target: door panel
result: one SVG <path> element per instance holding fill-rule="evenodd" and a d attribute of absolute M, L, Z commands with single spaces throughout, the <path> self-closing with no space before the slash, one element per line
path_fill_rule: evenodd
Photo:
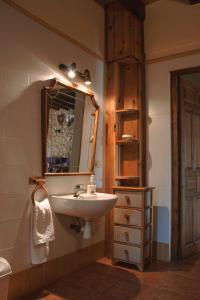
<path fill-rule="evenodd" d="M 193 119 L 194 125 L 193 124 L 194 128 L 194 132 L 193 135 L 195 137 L 193 137 L 196 142 L 194 144 L 194 168 L 200 168 L 200 137 L 199 139 L 200 135 L 200 120 L 199 115 L 195 115 L 194 113 Z"/>
<path fill-rule="evenodd" d="M 192 131 L 192 116 L 191 112 L 189 112 L 185 111 L 184 114 L 185 119 L 184 138 L 185 157 L 185 168 L 191 168 L 192 166 Z"/>
<path fill-rule="evenodd" d="M 196 242 L 200 241 L 200 218 L 199 214 L 195 214 L 194 212 L 193 228 L 194 236 L 194 241 Z M 194 211 L 200 212 L 200 195 L 199 197 L 195 197 L 193 203 L 193 211 L 196 212 Z"/>
<path fill-rule="evenodd" d="M 196 253 L 200 248 L 200 113 L 199 90 L 193 87 L 189 83 L 184 80 L 180 80 L 180 89 L 181 111 L 181 246 L 180 253 L 182 258 Z"/>
<path fill-rule="evenodd" d="M 193 202 L 191 198 L 189 201 L 189 196 L 186 203 L 185 220 L 185 240 L 184 238 L 185 246 L 190 245 L 193 241 L 193 230 L 192 223 L 193 207 Z"/>

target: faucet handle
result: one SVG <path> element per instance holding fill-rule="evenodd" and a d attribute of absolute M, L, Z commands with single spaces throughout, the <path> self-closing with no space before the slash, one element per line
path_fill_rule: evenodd
<path fill-rule="evenodd" d="M 78 196 L 80 191 L 84 189 L 82 188 L 81 190 L 81 186 L 85 187 L 84 186 L 86 185 L 82 184 L 76 184 L 74 188 L 74 197 L 77 197 Z"/>
<path fill-rule="evenodd" d="M 78 183 L 80 184 L 76 184 L 75 186 L 80 186 L 78 187 L 83 186 L 85 185 L 82 183 Z"/>

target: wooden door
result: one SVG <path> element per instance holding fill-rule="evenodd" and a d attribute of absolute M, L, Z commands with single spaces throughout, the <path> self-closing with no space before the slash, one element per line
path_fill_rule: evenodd
<path fill-rule="evenodd" d="M 197 253 L 200 249 L 200 94 L 198 89 L 193 87 L 189 82 L 181 79 L 180 82 L 181 124 L 181 188 L 180 192 L 181 200 L 181 219 L 180 223 L 181 227 L 180 248 L 180 254 L 181 258 Z"/>

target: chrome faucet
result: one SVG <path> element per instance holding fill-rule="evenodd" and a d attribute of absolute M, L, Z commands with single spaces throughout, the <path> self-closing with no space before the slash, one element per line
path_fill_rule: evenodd
<path fill-rule="evenodd" d="M 77 184 L 77 186 L 76 184 L 74 188 L 74 192 L 73 196 L 75 197 L 79 197 L 81 193 L 85 193 L 86 191 L 86 190 L 84 187 L 83 189 L 84 185 L 85 184 Z M 83 187 L 81 188 L 82 185 Z"/>

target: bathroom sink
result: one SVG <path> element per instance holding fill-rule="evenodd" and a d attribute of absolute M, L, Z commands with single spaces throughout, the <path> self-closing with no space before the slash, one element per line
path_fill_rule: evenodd
<path fill-rule="evenodd" d="M 72 216 L 78 217 L 88 221 L 95 218 L 101 217 L 108 213 L 115 205 L 117 198 L 117 196 L 113 194 L 101 193 L 97 193 L 90 195 L 83 193 L 77 198 L 72 195 L 51 195 L 51 203 L 53 211 L 57 213 Z"/>

